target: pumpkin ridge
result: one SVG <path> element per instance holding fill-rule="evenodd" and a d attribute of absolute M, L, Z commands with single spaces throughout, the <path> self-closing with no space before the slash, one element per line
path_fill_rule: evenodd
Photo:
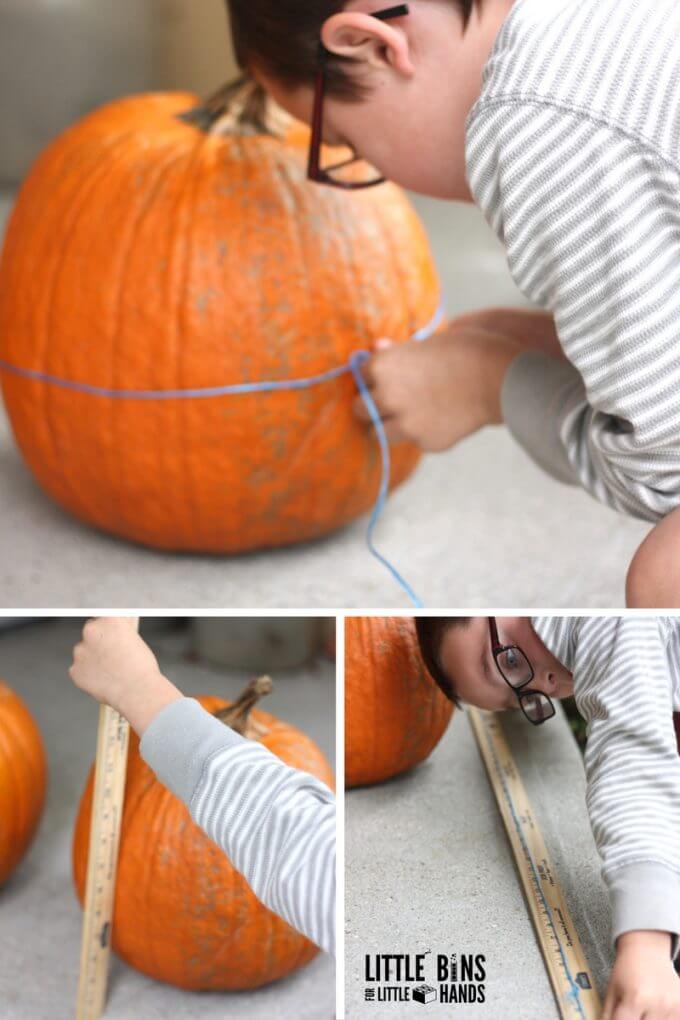
<path fill-rule="evenodd" d="M 53 310 L 59 281 L 63 267 L 66 263 L 68 241 L 59 258 L 52 256 L 52 271 L 42 301 L 36 309 L 43 321 L 42 329 L 37 331 L 42 334 L 42 343 L 38 338 L 37 349 L 38 364 L 46 371 L 50 348 L 50 338 L 53 332 Z M 107 178 L 110 168 L 102 159 L 100 175 L 94 172 L 87 188 L 75 189 L 72 196 L 74 200 L 68 211 L 66 237 L 72 241 L 75 233 L 75 226 L 79 217 L 85 209 L 91 194 L 95 192 L 100 181 Z M 52 448 L 53 458 L 58 460 L 61 454 L 56 422 L 53 412 L 54 402 L 47 386 L 41 386 L 40 402 L 42 414 Z M 73 484 L 68 473 L 63 473 L 62 480 L 65 490 L 73 495 Z"/>
<path fill-rule="evenodd" d="M 152 183 L 145 191 L 144 199 L 131 222 L 125 249 L 119 249 L 117 253 L 119 286 L 113 319 L 108 321 L 110 331 L 108 340 L 110 363 L 109 388 L 116 389 L 116 354 L 121 342 L 125 286 L 131 266 L 130 255 L 138 232 L 147 215 L 152 209 L 157 196 L 174 168 L 186 158 L 183 153 L 178 156 L 172 151 L 171 158 L 160 167 Z M 117 411 L 114 401 L 109 401 L 109 432 L 112 437 L 108 447 L 109 453 L 109 473 L 115 472 L 116 451 L 125 448 L 125 442 L 117 425 Z M 122 492 L 118 492 L 117 515 L 122 520 L 127 516 L 127 503 Z"/>
<path fill-rule="evenodd" d="M 184 258 L 180 276 L 183 285 L 177 291 L 187 293 L 191 274 L 192 233 L 196 228 L 196 197 L 200 184 L 200 160 L 205 139 L 200 135 L 186 165 L 186 184 L 181 190 L 181 199 L 178 203 L 177 221 L 182 222 L 185 235 Z M 199 523 L 200 515 L 195 493 L 195 481 L 188 449 L 184 447 L 181 452 L 183 465 L 182 472 L 185 480 L 187 531 L 194 536 L 200 535 L 202 529 Z M 178 302 L 174 320 L 176 324 L 175 333 L 175 351 L 173 355 L 177 371 L 178 389 L 183 385 L 186 330 L 184 320 L 186 306 Z M 187 429 L 191 408 L 182 401 L 177 401 L 177 417 L 181 423 L 180 431 Z"/>

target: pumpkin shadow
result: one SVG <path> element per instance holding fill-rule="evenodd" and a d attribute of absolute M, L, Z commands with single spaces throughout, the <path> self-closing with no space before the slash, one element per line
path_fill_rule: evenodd
<path fill-rule="evenodd" d="M 427 780 L 427 774 L 431 769 L 432 763 L 428 758 L 403 772 L 379 782 L 353 787 L 346 789 L 346 796 L 370 792 L 384 791 L 395 795 L 401 792 L 412 792 L 412 788 L 420 782 Z"/>
<path fill-rule="evenodd" d="M 0 904 L 7 895 L 11 897 L 20 895 L 30 886 L 35 883 L 41 870 L 38 861 L 33 859 L 31 855 L 24 858 L 0 888 Z"/>

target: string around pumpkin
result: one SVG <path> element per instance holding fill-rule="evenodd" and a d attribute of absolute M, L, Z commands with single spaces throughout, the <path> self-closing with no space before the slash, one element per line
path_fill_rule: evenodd
<path fill-rule="evenodd" d="M 363 378 L 361 368 L 371 356 L 370 351 L 360 350 L 352 355 L 347 363 L 317 375 L 293 380 L 278 380 L 231 384 L 224 386 L 163 390 L 111 389 L 73 380 L 64 379 L 41 371 L 20 367 L 0 359 L 0 371 L 23 378 L 79 393 L 104 399 L 151 401 L 209 399 L 221 397 L 308 389 L 351 374 L 369 414 L 380 449 L 382 466 L 379 490 L 370 518 L 366 536 L 366 544 L 372 556 L 388 570 L 416 608 L 424 608 L 424 603 L 404 577 L 390 561 L 379 552 L 374 541 L 374 535 L 388 499 L 391 473 L 391 454 L 382 419 Z M 446 300 L 442 297 L 433 318 L 426 326 L 412 334 L 409 342 L 423 342 L 432 336 L 444 321 Z"/>

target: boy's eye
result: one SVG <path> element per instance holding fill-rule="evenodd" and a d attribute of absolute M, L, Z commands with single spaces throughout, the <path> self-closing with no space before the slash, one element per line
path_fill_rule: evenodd
<path fill-rule="evenodd" d="M 505 659 L 506 663 L 509 668 L 516 668 L 519 662 L 518 657 L 516 653 L 513 649 L 508 649 L 505 654 Z"/>

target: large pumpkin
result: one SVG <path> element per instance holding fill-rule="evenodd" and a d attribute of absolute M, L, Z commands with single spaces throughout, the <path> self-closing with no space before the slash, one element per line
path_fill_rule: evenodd
<path fill-rule="evenodd" d="M 8 686 L 0 681 L 0 886 L 4 883 L 24 855 L 33 838 L 43 811 L 46 786 L 46 759 L 41 735 L 26 705 Z"/>
<path fill-rule="evenodd" d="M 346 786 L 351 787 L 380 782 L 405 771 L 425 760 L 436 746 L 450 722 L 454 707 L 436 685 L 425 668 L 419 652 L 413 618 L 363 617 L 346 619 L 345 657 L 346 755 Z"/>
<path fill-rule="evenodd" d="M 224 853 L 194 824 L 185 805 L 159 782 L 139 754 L 139 740 L 131 733 L 113 921 L 113 948 L 128 964 L 158 980 L 190 990 L 233 990 L 257 987 L 276 980 L 307 964 L 318 952 L 317 947 L 260 903 L 241 874 L 235 870 Z M 333 780 L 330 766 L 310 738 L 265 711 L 250 711 L 258 693 L 251 688 L 232 706 L 216 697 L 199 697 L 200 704 L 251 739 L 256 739 L 288 764 L 312 774 L 331 786 Z M 93 766 L 81 801 L 74 832 L 73 853 L 74 880 L 79 901 L 84 902 L 94 776 Z"/>
<path fill-rule="evenodd" d="M 350 194 L 306 181 L 307 130 L 297 127 L 280 137 L 265 133 L 228 109 L 196 108 L 197 97 L 187 93 L 135 95 L 99 108 L 60 136 L 37 160 L 20 191 L 8 225 L 0 269 L 0 363 L 4 397 L 18 445 L 40 484 L 63 506 L 83 520 L 131 540 L 166 549 L 236 552 L 308 540 L 340 527 L 368 509 L 378 493 L 381 465 L 376 436 L 353 417 L 354 380 L 348 375 L 303 390 L 185 399 L 112 397 L 60 388 L 54 378 L 115 391 L 172 391 L 312 377 L 346 364 L 352 353 L 387 335 L 400 343 L 432 321 L 439 298 L 435 269 L 423 228 L 403 192 L 391 184 Z M 418 463 L 416 448 L 403 444 L 393 449 L 392 485 L 400 483 Z M 52 381 L 13 374 L 12 368 L 49 376 Z"/>

